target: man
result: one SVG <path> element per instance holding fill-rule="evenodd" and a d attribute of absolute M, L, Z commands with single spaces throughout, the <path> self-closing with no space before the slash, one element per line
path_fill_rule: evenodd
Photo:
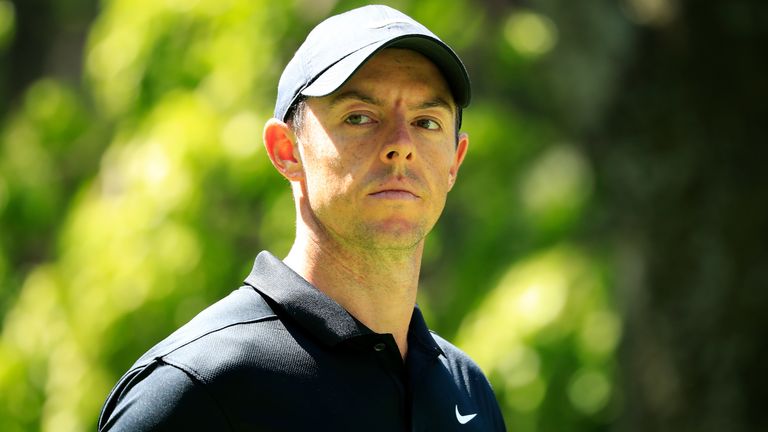
<path fill-rule="evenodd" d="M 106 402 L 99 423 L 100 430 L 216 430 L 281 431 L 327 430 L 394 431 L 504 430 L 504 424 L 492 390 L 479 368 L 454 346 L 429 331 L 415 303 L 424 240 L 441 213 L 468 147 L 468 135 L 458 132 L 462 110 L 470 99 L 469 78 L 457 55 L 426 28 L 401 13 L 385 6 L 368 6 L 332 17 L 315 27 L 287 66 L 280 80 L 274 118 L 265 125 L 264 142 L 273 165 L 291 183 L 297 215 L 296 241 L 283 262 L 267 252 L 260 253 L 245 286 L 211 307 L 145 354 L 118 383 Z"/>

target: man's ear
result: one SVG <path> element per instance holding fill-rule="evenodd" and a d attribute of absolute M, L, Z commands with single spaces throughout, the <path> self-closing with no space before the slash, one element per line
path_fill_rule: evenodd
<path fill-rule="evenodd" d="M 469 142 L 468 134 L 463 132 L 459 135 L 454 158 L 454 159 L 449 171 L 449 191 L 454 186 L 458 173 L 458 171 L 465 157 L 468 148 Z"/>
<path fill-rule="evenodd" d="M 300 157 L 297 146 L 297 138 L 289 126 L 285 123 L 275 118 L 272 118 L 266 122 L 263 135 L 264 144 L 268 155 L 273 165 L 284 177 L 290 181 L 298 181 L 303 179 L 304 175 Z"/>

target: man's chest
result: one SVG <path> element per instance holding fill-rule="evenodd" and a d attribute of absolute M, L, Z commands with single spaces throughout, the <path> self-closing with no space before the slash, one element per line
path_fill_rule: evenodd
<path fill-rule="evenodd" d="M 444 431 L 459 430 L 463 431 L 484 430 L 484 420 L 465 389 L 458 385 L 447 369 L 436 359 L 414 368 L 395 367 L 377 357 L 358 352 L 330 354 L 299 350 L 281 358 L 280 364 L 243 366 L 220 376 L 208 386 L 215 399 L 222 402 L 222 409 L 231 420 L 236 430 L 289 430 Z"/>

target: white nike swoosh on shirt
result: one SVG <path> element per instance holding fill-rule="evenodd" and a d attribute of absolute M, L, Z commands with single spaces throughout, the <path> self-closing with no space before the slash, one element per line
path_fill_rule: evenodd
<path fill-rule="evenodd" d="M 458 409 L 458 405 L 455 405 L 455 414 L 458 422 L 463 425 L 467 423 L 476 417 L 477 413 L 465 415 L 461 415 Z"/>

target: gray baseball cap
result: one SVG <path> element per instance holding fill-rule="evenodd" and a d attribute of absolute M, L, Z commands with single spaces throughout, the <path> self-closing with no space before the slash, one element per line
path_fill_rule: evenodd
<path fill-rule="evenodd" d="M 302 96 L 318 97 L 330 94 L 339 88 L 369 59 L 382 49 L 390 47 L 405 48 L 419 52 L 433 62 L 441 71 L 452 92 L 455 101 L 459 108 L 464 108 L 469 104 L 471 96 L 470 81 L 465 67 L 455 52 L 428 29 L 408 16 L 390 7 L 379 5 L 370 5 L 330 17 L 316 26 L 309 34 L 285 68 L 279 82 L 274 117 L 284 121 L 293 104 Z"/>

